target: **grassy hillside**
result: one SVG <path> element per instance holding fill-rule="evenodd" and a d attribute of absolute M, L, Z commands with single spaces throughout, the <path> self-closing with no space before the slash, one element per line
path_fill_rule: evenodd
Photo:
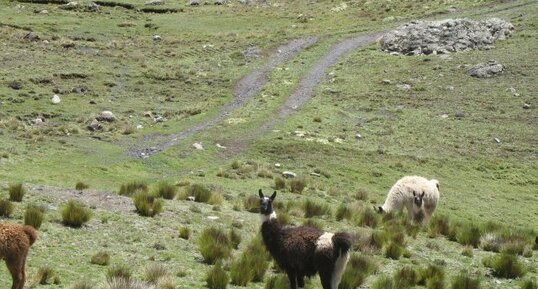
<path fill-rule="evenodd" d="M 310 222 L 329 231 L 346 230 L 356 234 L 356 255 L 365 256 L 375 270 L 360 269 L 354 280 L 364 277 L 363 288 L 384 288 L 373 284 L 407 267 L 419 270 L 433 264 L 445 269 L 444 288 L 449 288 L 461 270 L 481 280 L 482 288 L 519 288 L 525 280 L 537 280 L 538 256 L 533 243 L 538 231 L 538 168 L 537 59 L 532 52 L 538 44 L 538 4 L 534 1 L 290 1 L 243 4 L 236 1 L 218 7 L 210 2 L 192 7 L 181 1 L 165 1 L 164 5 L 145 5 L 143 1 L 123 0 L 124 7 L 101 6 L 98 12 L 90 12 L 86 0 L 75 6 L 0 0 L 0 151 L 0 199 L 8 198 L 8 184 L 24 183 L 28 192 L 9 217 L 0 217 L 2 221 L 22 223 L 27 205 L 33 204 L 45 207 L 45 220 L 28 258 L 28 285 L 34 288 L 68 288 L 83 279 L 95 285 L 105 282 L 106 271 L 120 264 L 131 268 L 134 279 L 145 279 L 144 269 L 157 263 L 166 266 L 170 288 L 205 288 L 205 275 L 213 266 L 204 263 L 198 245 L 203 230 L 212 226 L 241 234 L 243 240 L 223 265 L 229 274 L 259 229 L 259 216 L 249 211 L 249 199 L 260 188 L 270 192 L 286 170 L 295 172 L 306 186 L 300 194 L 290 192 L 290 179 L 279 191 L 279 212 L 293 224 Z M 499 16 L 517 27 L 512 38 L 497 42 L 492 50 L 460 52 L 446 56 L 395 56 L 382 52 L 375 42 L 354 50 L 327 69 L 320 83 L 316 83 L 311 99 L 289 116 L 279 119 L 278 114 L 301 80 L 334 45 L 354 36 L 384 31 L 416 18 L 441 19 L 460 17 L 479 19 Z M 437 234 L 436 225 L 447 223 L 441 218 L 417 228 L 398 218 L 391 221 L 370 213 L 371 205 L 382 203 L 391 185 L 403 175 L 421 175 L 441 181 L 441 201 L 435 215 L 449 218 L 450 233 Z M 318 40 L 284 63 L 271 68 L 260 92 L 219 122 L 146 159 L 129 156 L 128 149 L 165 142 L 168 134 L 177 134 L 219 116 L 221 108 L 234 100 L 235 84 L 246 74 L 264 67 L 279 47 L 292 39 L 319 35 Z M 152 193 L 161 179 L 176 185 L 180 194 L 173 200 L 165 200 L 163 212 L 153 217 L 139 217 L 129 197 L 117 196 L 121 185 L 135 180 L 147 182 Z M 475 229 L 481 237 L 492 234 L 503 240 L 497 251 L 513 251 L 527 273 L 520 279 L 498 278 L 489 258 L 502 256 L 487 249 L 485 239 L 474 248 L 463 245 Z M 68 199 L 79 199 L 92 210 L 92 219 L 78 230 L 63 226 L 60 212 Z M 488 79 L 471 78 L 466 72 L 470 66 L 493 59 L 507 66 L 505 73 Z M 194 183 L 206 186 L 215 196 L 209 204 L 184 201 Z M 92 131 L 87 127 L 102 110 L 113 111 L 116 121 L 101 122 L 102 130 Z M 60 284 L 38 285 L 36 279 L 44 267 L 54 270 Z M 269 288 L 276 270 L 268 270 L 263 282 L 250 282 L 246 288 Z M 307 219 L 306 200 L 321 204 L 322 214 Z M 110 253 L 110 264 L 102 267 L 89 261 L 98 252 Z M 385 257 L 391 242 L 405 248 L 396 260 Z M 0 288 L 9 288 L 11 280 L 5 266 L 0 266 Z M 369 243 L 377 233 L 387 240 L 378 247 Z M 180 237 L 180 230 L 188 227 L 192 234 L 187 240 Z M 76 182 L 88 183 L 90 189 L 75 191 Z M 144 13 L 147 8 L 166 10 L 173 13 Z M 306 288 L 321 288 L 318 279 L 313 279 Z M 56 106 L 49 101 L 55 93 L 62 99 Z M 396 235 L 400 230 L 406 234 L 402 244 Z M 416 289 L 428 284 L 417 277 Z M 202 143 L 204 150 L 194 149 L 193 143 Z M 242 54 L 250 46 L 253 57 Z M 411 85 L 409 90 L 399 88 L 400 83 Z M 344 219 L 344 204 L 349 211 Z"/>

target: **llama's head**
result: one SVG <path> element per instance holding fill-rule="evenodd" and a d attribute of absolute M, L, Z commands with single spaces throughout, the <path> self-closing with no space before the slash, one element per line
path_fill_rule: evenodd
<path fill-rule="evenodd" d="M 422 206 L 423 200 L 425 193 L 426 192 L 422 192 L 422 194 L 418 194 L 414 191 L 413 190 L 414 203 L 416 207 L 421 208 Z"/>
<path fill-rule="evenodd" d="M 260 204 L 260 213 L 266 216 L 268 216 L 272 214 L 273 213 L 273 209 L 272 204 L 276 196 L 276 191 L 269 197 L 264 196 L 261 189 L 259 190 Z"/>

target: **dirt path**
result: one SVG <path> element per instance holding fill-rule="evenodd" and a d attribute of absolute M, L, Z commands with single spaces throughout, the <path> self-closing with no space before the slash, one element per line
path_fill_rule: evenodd
<path fill-rule="evenodd" d="M 171 146 L 177 145 L 179 141 L 218 123 L 227 118 L 231 113 L 245 104 L 247 100 L 260 92 L 267 82 L 271 71 L 277 66 L 291 59 L 295 56 L 302 50 L 312 45 L 318 41 L 320 37 L 312 36 L 293 40 L 277 48 L 275 52 L 270 56 L 266 65 L 261 68 L 255 70 L 237 82 L 235 89 L 233 100 L 222 108 L 217 116 L 196 125 L 184 131 L 175 134 L 169 135 L 159 140 L 155 137 L 147 136 L 140 140 L 135 147 L 130 148 L 126 153 L 131 156 L 146 158 Z M 153 142 L 152 146 L 148 146 L 149 142 Z"/>

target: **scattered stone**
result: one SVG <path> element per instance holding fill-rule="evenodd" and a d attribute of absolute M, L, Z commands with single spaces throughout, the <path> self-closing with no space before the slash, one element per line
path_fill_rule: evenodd
<path fill-rule="evenodd" d="M 242 52 L 242 53 L 246 59 L 256 59 L 260 57 L 261 51 L 258 47 L 252 46 L 247 48 Z"/>
<path fill-rule="evenodd" d="M 55 93 L 51 99 L 51 102 L 54 104 L 59 104 L 61 101 L 60 97 L 56 94 Z"/>
<path fill-rule="evenodd" d="M 100 6 L 97 4 L 93 2 L 89 3 L 91 4 L 88 4 L 87 9 L 88 11 L 93 12 L 98 12 L 100 10 Z"/>
<path fill-rule="evenodd" d="M 143 113 L 144 117 L 152 117 L 152 112 L 150 111 L 146 111 Z"/>
<path fill-rule="evenodd" d="M 281 174 L 286 178 L 294 178 L 298 175 L 297 174 L 291 171 L 285 171 Z"/>
<path fill-rule="evenodd" d="M 190 201 L 194 202 L 195 201 L 195 197 L 193 196 L 189 196 L 185 199 L 188 201 Z"/>
<path fill-rule="evenodd" d="M 362 139 L 362 135 L 359 133 L 358 132 L 355 136 L 355 139 L 360 140 L 358 139 Z"/>
<path fill-rule="evenodd" d="M 448 114 L 443 114 L 439 116 L 443 119 L 445 119 L 449 117 Z"/>
<path fill-rule="evenodd" d="M 207 219 L 212 220 L 217 220 L 220 218 L 217 216 L 208 216 Z"/>
<path fill-rule="evenodd" d="M 530 109 L 531 108 L 530 104 L 524 103 L 523 105 L 523 109 Z"/>
<path fill-rule="evenodd" d="M 8 85 L 8 87 L 13 88 L 11 89 L 19 90 L 23 88 L 23 86 L 21 82 L 17 81 L 11 81 Z"/>
<path fill-rule="evenodd" d="M 498 138 L 494 138 L 494 141 L 497 143 L 501 143 L 501 140 Z"/>
<path fill-rule="evenodd" d="M 32 32 L 28 32 L 23 38 L 24 40 L 31 41 L 36 41 L 40 40 L 39 36 Z"/>
<path fill-rule="evenodd" d="M 89 130 L 94 132 L 102 129 L 102 127 L 101 123 L 99 123 L 95 118 L 87 127 Z"/>
<path fill-rule="evenodd" d="M 163 117 L 161 116 L 156 116 L 153 120 L 155 121 L 153 122 L 159 123 L 164 122 L 167 120 Z"/>
<path fill-rule="evenodd" d="M 386 85 L 392 84 L 392 81 L 388 79 L 384 79 L 380 82 L 383 84 L 387 84 Z"/>
<path fill-rule="evenodd" d="M 280 163 L 276 163 L 273 165 L 277 168 L 280 168 L 281 166 L 281 164 Z"/>
<path fill-rule="evenodd" d="M 193 147 L 198 150 L 204 150 L 202 143 L 197 142 L 193 144 Z"/>
<path fill-rule="evenodd" d="M 218 148 L 225 149 L 228 147 L 224 146 L 220 145 L 222 144 L 217 143 L 216 146 Z"/>
<path fill-rule="evenodd" d="M 223 5 L 227 3 L 227 1 L 225 0 L 215 0 L 214 3 L 216 5 Z"/>
<path fill-rule="evenodd" d="M 197 0 L 190 0 L 188 4 L 188 5 L 193 6 L 197 6 L 199 5 L 199 1 Z"/>
<path fill-rule="evenodd" d="M 70 1 L 72 2 L 69 2 L 65 5 L 68 7 L 74 7 L 78 6 L 78 2 L 74 1 Z"/>
<path fill-rule="evenodd" d="M 454 87 L 452 86 L 447 86 L 446 85 L 445 90 L 449 91 L 453 91 L 454 89 Z"/>
<path fill-rule="evenodd" d="M 40 125 L 44 123 L 44 119 L 40 118 L 35 118 L 37 119 L 31 120 L 31 123 L 34 125 Z"/>
<path fill-rule="evenodd" d="M 492 60 L 487 63 L 483 63 L 475 65 L 475 66 L 468 70 L 469 75 L 480 78 L 488 78 L 500 73 L 504 70 L 504 66 L 503 65 L 496 62 L 496 61 Z"/>
<path fill-rule="evenodd" d="M 99 121 L 103 121 L 112 122 L 116 120 L 116 118 L 114 114 L 110 111 L 103 111 L 95 118 Z"/>
<path fill-rule="evenodd" d="M 321 175 L 319 173 L 311 172 L 310 174 L 311 176 L 320 177 Z"/>
<path fill-rule="evenodd" d="M 389 53 L 394 52 L 401 53 L 406 55 L 435 54 L 444 54 L 452 52 L 476 49 L 490 49 L 496 40 L 502 40 L 510 37 L 514 30 L 514 26 L 508 22 L 497 18 L 492 18 L 484 21 L 476 21 L 465 19 L 450 19 L 438 21 L 413 21 L 403 25 L 392 31 L 383 35 L 379 41 L 382 50 Z"/>
<path fill-rule="evenodd" d="M 465 114 L 462 112 L 456 112 L 455 114 L 455 118 L 457 119 L 461 119 L 465 117 Z"/>
<path fill-rule="evenodd" d="M 162 40 L 161 36 L 159 35 L 153 35 L 153 41 L 156 41 L 157 42 Z"/>
<path fill-rule="evenodd" d="M 47 14 L 50 12 L 48 10 L 44 9 L 37 12 L 40 14 Z"/>
<path fill-rule="evenodd" d="M 138 125 L 137 124 L 136 129 L 139 130 L 143 129 L 143 126 L 142 125 Z"/>
<path fill-rule="evenodd" d="M 163 5 L 164 3 L 163 1 L 159 0 L 151 0 L 153 1 L 145 2 L 145 5 Z"/>
<path fill-rule="evenodd" d="M 88 88 L 84 86 L 78 86 L 80 87 L 75 87 L 71 89 L 72 94 L 73 93 L 76 93 L 80 95 L 84 95 L 88 90 Z"/>
<path fill-rule="evenodd" d="M 404 90 L 409 90 L 411 89 L 411 85 L 407 84 L 397 84 L 396 86 L 401 89 Z"/>
<path fill-rule="evenodd" d="M 458 11 L 459 10 L 455 7 L 450 7 L 446 9 L 447 13 L 454 13 Z"/>

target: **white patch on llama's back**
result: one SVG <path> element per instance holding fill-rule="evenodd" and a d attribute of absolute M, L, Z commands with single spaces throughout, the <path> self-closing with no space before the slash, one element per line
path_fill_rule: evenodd
<path fill-rule="evenodd" d="M 350 255 L 349 251 L 342 255 L 342 254 L 343 253 L 339 252 L 340 256 L 338 258 L 335 263 L 334 271 L 332 275 L 331 282 L 331 289 L 337 289 L 342 277 L 350 257 Z"/>
<path fill-rule="evenodd" d="M 332 238 L 334 235 L 333 233 L 325 232 L 325 233 L 321 235 L 318 239 L 316 243 L 316 250 L 319 250 L 328 248 L 332 248 L 333 246 Z"/>
<path fill-rule="evenodd" d="M 270 215 L 262 215 L 262 223 L 270 220 L 278 218 L 277 217 L 276 212 L 273 211 Z"/>

